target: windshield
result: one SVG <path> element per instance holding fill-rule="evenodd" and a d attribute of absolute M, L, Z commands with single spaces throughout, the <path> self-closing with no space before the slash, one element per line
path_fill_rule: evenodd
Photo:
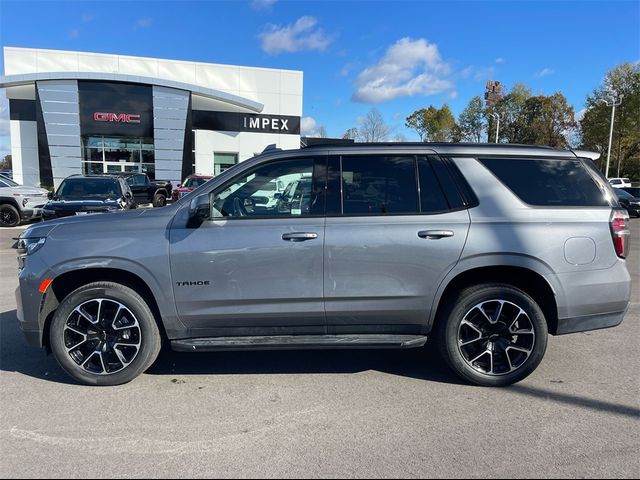
<path fill-rule="evenodd" d="M 183 185 L 183 187 L 188 188 L 196 188 L 202 185 L 208 181 L 209 179 L 207 178 L 195 177 L 191 177 L 186 179 Z"/>
<path fill-rule="evenodd" d="M 94 197 L 117 197 L 121 196 L 119 190 L 117 181 L 115 179 L 103 178 L 76 178 L 74 179 L 65 179 L 60 186 L 57 192 L 57 196 L 67 198 Z"/>
<path fill-rule="evenodd" d="M 14 181 L 3 175 L 0 175 L 0 186 L 15 187 L 20 186 L 19 184 Z"/>

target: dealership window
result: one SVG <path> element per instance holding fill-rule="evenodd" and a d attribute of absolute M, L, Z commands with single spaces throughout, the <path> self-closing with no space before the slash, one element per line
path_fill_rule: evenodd
<path fill-rule="evenodd" d="M 214 176 L 218 175 L 229 168 L 238 163 L 238 153 L 220 153 L 216 152 L 214 155 Z"/>
<path fill-rule="evenodd" d="M 83 174 L 99 174 L 108 173 L 113 174 L 129 172 L 140 173 L 146 173 L 151 179 L 155 178 L 154 144 L 152 138 L 138 137 L 118 137 L 96 136 L 87 136 L 82 138 L 83 144 Z"/>

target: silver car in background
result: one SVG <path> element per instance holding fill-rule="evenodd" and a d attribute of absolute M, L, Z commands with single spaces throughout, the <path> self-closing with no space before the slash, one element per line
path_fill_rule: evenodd
<path fill-rule="evenodd" d="M 4 175 L 0 175 L 0 227 L 13 227 L 19 225 L 21 221 L 25 221 L 41 217 L 42 213 L 42 207 L 48 202 L 48 191 L 42 188 L 23 186 Z"/>
<path fill-rule="evenodd" d="M 192 352 L 237 349 L 323 348 L 409 348 L 423 346 L 431 336 L 450 367 L 462 378 L 478 385 L 501 386 L 520 381 L 536 369 L 545 354 L 548 336 L 616 326 L 622 321 L 629 304 L 631 285 L 625 259 L 628 249 L 628 220 L 605 177 L 595 168 L 593 153 L 527 146 L 423 143 L 311 147 L 293 151 L 271 150 L 231 168 L 167 208 L 56 220 L 27 228 L 18 244 L 19 287 L 16 293 L 19 321 L 29 343 L 50 349 L 63 369 L 77 381 L 91 385 L 113 385 L 128 382 L 146 370 L 158 356 L 162 340 L 174 350 Z M 279 181 L 293 186 L 281 193 L 265 187 Z"/>

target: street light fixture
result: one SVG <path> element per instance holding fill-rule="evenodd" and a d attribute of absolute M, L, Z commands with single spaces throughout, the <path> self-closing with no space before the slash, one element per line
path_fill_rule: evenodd
<path fill-rule="evenodd" d="M 501 117 L 500 116 L 498 113 L 486 113 L 495 120 L 497 121 L 495 143 L 498 143 L 499 134 L 500 122 Z"/>
<path fill-rule="evenodd" d="M 611 152 L 613 131 L 614 124 L 615 110 L 616 106 L 620 106 L 621 105 L 624 94 L 622 94 L 616 98 L 616 96 L 612 93 L 608 99 L 599 99 L 603 102 L 608 106 L 612 107 L 612 111 L 610 129 L 608 149 L 606 168 L 605 176 L 609 179 L 610 156 Z"/>

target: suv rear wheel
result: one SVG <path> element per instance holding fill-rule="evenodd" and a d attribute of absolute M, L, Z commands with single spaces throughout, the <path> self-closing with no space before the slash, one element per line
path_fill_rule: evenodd
<path fill-rule="evenodd" d="M 57 310 L 53 318 L 50 330 L 50 346 L 56 359 L 65 372 L 81 383 L 89 385 L 118 385 L 129 382 L 145 371 L 157 358 L 161 344 L 161 337 L 153 315 L 145 300 L 135 291 L 121 284 L 109 282 L 94 282 L 79 288 L 66 297 Z"/>
<path fill-rule="evenodd" d="M 17 226 L 20 222 L 20 214 L 17 209 L 13 205 L 9 204 L 0 204 L 0 226 L 5 227 L 13 227 Z"/>
<path fill-rule="evenodd" d="M 546 350 L 548 330 L 543 312 L 534 300 L 524 292 L 512 286 L 503 284 L 487 284 L 464 289 L 449 301 L 446 307 L 437 332 L 441 353 L 448 365 L 463 379 L 481 386 L 506 386 L 522 380 L 534 371 L 540 363 Z"/>

